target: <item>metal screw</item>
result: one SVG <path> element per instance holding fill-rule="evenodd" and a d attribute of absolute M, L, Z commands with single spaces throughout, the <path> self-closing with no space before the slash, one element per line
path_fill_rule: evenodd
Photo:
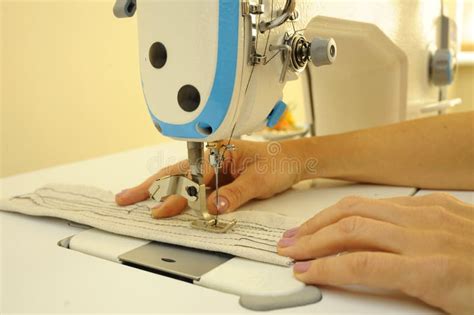
<path fill-rule="evenodd" d="M 187 186 L 185 189 L 188 195 L 192 197 L 197 197 L 198 193 L 197 189 L 195 188 L 197 187 L 191 186 Z"/>

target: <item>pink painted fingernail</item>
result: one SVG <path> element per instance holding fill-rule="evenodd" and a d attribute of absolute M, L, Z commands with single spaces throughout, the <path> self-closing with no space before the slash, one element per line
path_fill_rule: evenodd
<path fill-rule="evenodd" d="M 292 238 L 282 238 L 278 243 L 278 247 L 288 247 L 293 245 L 296 241 L 296 239 Z"/>
<path fill-rule="evenodd" d="M 128 189 L 125 189 L 123 190 L 117 194 L 116 193 L 116 197 L 123 197 L 123 195 L 125 195 L 127 193 Z"/>
<path fill-rule="evenodd" d="M 307 271 L 310 267 L 311 265 L 311 261 L 305 261 L 301 262 L 296 262 L 294 265 L 293 269 L 295 273 L 303 273 Z"/>
<path fill-rule="evenodd" d="M 284 232 L 283 234 L 283 238 L 290 238 L 296 235 L 298 231 L 299 227 L 295 227 L 295 228 L 290 229 Z"/>
<path fill-rule="evenodd" d="M 229 206 L 229 202 L 228 202 L 227 198 L 220 196 L 219 195 L 217 202 L 216 207 L 219 213 L 225 213 L 227 210 Z"/>

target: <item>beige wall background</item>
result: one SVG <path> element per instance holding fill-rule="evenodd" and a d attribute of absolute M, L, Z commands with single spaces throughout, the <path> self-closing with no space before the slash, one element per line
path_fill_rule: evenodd
<path fill-rule="evenodd" d="M 141 91 L 139 73 L 136 19 L 115 19 L 111 11 L 114 1 L 92 0 L 19 1 L 15 0 L 2 0 L 1 66 L 2 82 L 1 126 L 2 138 L 1 150 L 2 160 L 0 176 L 6 176 L 128 149 L 157 143 L 164 140 L 155 130 L 148 115 Z"/>
<path fill-rule="evenodd" d="M 134 148 L 158 143 L 167 140 L 157 133 L 148 115 L 140 87 L 136 19 L 115 19 L 112 13 L 113 0 L 0 0 L 0 97 L 0 149 L 0 177 L 3 177 Z M 461 110 L 472 109 L 473 99 L 474 73 L 472 68 L 460 68 L 457 84 L 451 89 L 451 94 L 463 97 L 466 105 Z M 299 82 L 290 82 L 284 92 L 286 101 L 293 107 L 303 99 Z"/>

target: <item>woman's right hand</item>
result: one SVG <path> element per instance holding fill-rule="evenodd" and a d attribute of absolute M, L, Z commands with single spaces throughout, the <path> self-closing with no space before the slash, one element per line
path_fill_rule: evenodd
<path fill-rule="evenodd" d="M 213 169 L 209 166 L 208 159 L 209 152 L 206 152 L 203 170 L 205 185 L 213 189 L 208 198 L 207 203 L 209 212 L 215 214 L 216 212 L 225 213 L 234 211 L 247 202 L 253 199 L 265 199 L 286 190 L 302 179 L 302 175 L 307 169 L 316 167 L 316 160 L 304 161 L 292 154 L 301 151 L 292 149 L 292 141 L 280 142 L 261 142 L 239 141 L 231 141 L 235 146 L 235 151 L 226 151 L 223 166 L 220 171 L 219 182 L 219 200 L 216 205 L 216 194 L 214 184 L 215 178 Z M 189 167 L 188 161 L 184 160 L 176 164 L 164 168 L 138 186 L 125 190 L 115 196 L 117 204 L 123 206 L 129 205 L 149 198 L 148 188 L 156 180 L 162 177 L 170 175 L 187 174 Z M 157 207 L 152 210 L 152 217 L 157 218 L 171 217 L 180 213 L 187 207 L 186 198 L 176 195 L 169 197 Z"/>

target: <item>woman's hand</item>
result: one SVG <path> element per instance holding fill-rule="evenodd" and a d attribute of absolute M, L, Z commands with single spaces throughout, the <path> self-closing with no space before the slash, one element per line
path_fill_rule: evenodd
<path fill-rule="evenodd" d="M 221 213 L 230 212 L 235 210 L 242 205 L 252 199 L 264 199 L 286 190 L 301 179 L 302 167 L 315 167 L 315 161 L 304 166 L 299 158 L 292 155 L 291 142 L 265 142 L 231 141 L 235 146 L 236 150 L 226 152 L 219 179 L 219 202 L 216 206 L 216 194 L 214 190 L 208 197 L 208 208 L 211 213 L 216 213 L 217 209 Z M 165 168 L 141 184 L 133 188 L 122 191 L 116 197 L 116 202 L 120 205 L 129 205 L 149 198 L 148 188 L 157 179 L 168 175 L 187 174 L 189 168 L 188 161 L 186 160 Z M 152 217 L 157 218 L 169 217 L 181 213 L 187 206 L 187 201 L 182 197 L 176 195 L 168 197 L 159 207 L 152 210 Z M 203 169 L 205 185 L 214 187 L 215 178 L 213 169 L 209 166 L 208 159 L 209 152 L 206 152 L 205 163 Z"/>
<path fill-rule="evenodd" d="M 298 228 L 287 231 L 278 246 L 278 253 L 295 259 L 294 272 L 298 279 L 309 284 L 332 285 L 337 286 L 355 284 L 387 289 L 396 289 L 453 314 L 474 314 L 474 207 L 444 193 L 436 193 L 430 195 L 415 197 L 403 197 L 378 200 L 356 197 L 348 197 L 319 213 Z"/>

